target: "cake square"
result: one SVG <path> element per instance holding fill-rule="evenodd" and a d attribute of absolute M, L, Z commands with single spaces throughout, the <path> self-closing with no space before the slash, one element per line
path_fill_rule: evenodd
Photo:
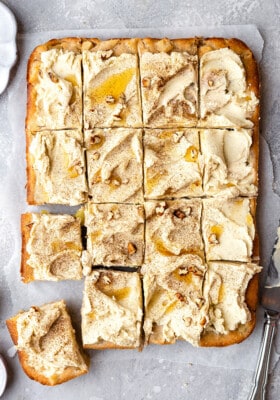
<path fill-rule="evenodd" d="M 21 273 L 22 279 L 25 284 L 34 280 L 50 280 L 54 281 L 68 279 L 82 279 L 82 267 L 81 260 L 82 250 L 81 227 L 81 220 L 75 216 L 63 214 L 59 215 L 44 213 L 26 213 L 21 216 L 22 246 Z"/>
<path fill-rule="evenodd" d="M 202 231 L 206 255 L 206 259 L 212 261 L 222 260 L 225 261 L 234 261 L 245 262 L 250 261 L 254 254 L 255 222 L 255 213 L 256 203 L 255 199 L 243 198 L 226 199 L 224 198 L 217 198 L 213 199 L 203 199 L 202 224 Z"/>
<path fill-rule="evenodd" d="M 98 128 L 85 132 L 85 138 L 87 158 L 87 166 L 89 193 L 92 201 L 98 203 L 107 202 L 130 203 L 138 203 L 143 202 L 143 166 L 142 131 L 138 129 L 128 128 L 107 128 L 103 129 Z"/>
<path fill-rule="evenodd" d="M 250 291 L 249 295 L 253 296 L 253 300 L 248 298 L 248 284 L 255 274 L 260 272 L 261 268 L 255 264 L 249 263 L 235 263 L 222 261 L 220 262 L 208 262 L 208 269 L 206 273 L 203 291 L 203 295 L 208 305 L 209 309 L 208 313 L 209 317 L 207 324 L 205 326 L 205 331 L 226 335 L 231 331 L 236 331 L 242 325 L 249 324 L 252 328 L 255 322 L 255 317 L 254 312 L 258 299 L 257 290 Z M 250 310 L 249 303 L 253 303 L 254 308 Z"/>
<path fill-rule="evenodd" d="M 27 75 L 28 91 L 26 126 L 28 130 L 32 131 L 60 129 L 82 129 L 82 99 L 81 40 L 77 38 L 66 38 L 59 40 L 54 39 L 48 42 L 35 48 L 29 59 Z"/>
<path fill-rule="evenodd" d="M 240 128 L 231 130 L 219 129 L 206 129 L 200 131 L 200 136 L 201 150 L 204 160 L 204 174 L 203 181 L 204 193 L 208 196 L 236 197 L 240 196 L 256 196 L 258 191 L 258 147 L 256 137 L 254 130 Z"/>
<path fill-rule="evenodd" d="M 139 40 L 138 48 L 140 60 L 140 70 L 143 114 L 144 126 L 156 128 L 183 127 L 193 127 L 197 125 L 198 111 L 198 90 L 197 83 L 198 79 L 197 64 L 198 60 L 197 55 L 197 41 L 195 38 L 191 39 L 155 39 L 147 38 Z"/>
<path fill-rule="evenodd" d="M 145 341 L 147 345 L 151 343 L 160 344 L 169 344 L 181 339 L 188 341 L 194 345 L 198 345 L 203 328 L 207 321 L 207 310 L 203 296 L 203 282 L 206 268 L 199 257 L 191 255 L 185 255 L 182 263 L 174 265 L 160 273 L 156 274 L 145 273 L 143 280 L 145 317 L 144 316 L 144 323 Z"/>
<path fill-rule="evenodd" d="M 20 312 L 15 316 L 6 321 L 12 339 L 17 348 L 18 352 L 19 360 L 24 371 L 30 378 L 43 384 L 53 386 L 65 382 L 88 372 L 89 367 L 89 363 L 86 357 L 82 354 L 75 337 L 75 332 L 72 326 L 71 320 L 66 308 L 65 302 L 63 300 L 55 302 L 32 307 L 27 311 Z"/>
<path fill-rule="evenodd" d="M 60 131 L 43 131 L 32 134 L 28 131 L 26 136 L 27 144 L 27 199 L 29 204 L 43 204 L 48 203 L 53 204 L 76 205 L 83 203 L 87 200 L 87 185 L 85 173 L 85 158 L 84 154 L 82 132 L 73 130 L 64 130 Z"/>
<path fill-rule="evenodd" d="M 200 94 L 200 117 L 199 126 L 210 128 L 214 127 L 223 128 L 227 127 L 250 128 L 254 126 L 258 126 L 259 114 L 259 84 L 257 64 L 251 51 L 244 43 L 237 39 L 210 38 L 201 40 L 199 48 Z"/>
<path fill-rule="evenodd" d="M 121 204 L 95 204 L 89 201 L 85 207 L 85 225 L 87 229 L 87 250 L 94 266 L 116 266 L 137 267 L 141 265 L 143 260 L 144 242 L 144 211 L 143 206 L 139 205 Z"/>
<path fill-rule="evenodd" d="M 143 272 L 157 273 L 164 269 L 165 265 L 169 268 L 172 268 L 172 263 L 184 255 L 191 254 L 204 258 L 204 250 L 201 232 L 201 221 L 202 201 L 199 199 L 186 200 L 181 198 L 180 200 L 158 201 L 148 201 L 145 203 L 146 221 L 146 229 L 145 264 L 143 267 Z"/>
<path fill-rule="evenodd" d="M 100 349 L 117 348 L 140 349 L 141 343 L 141 328 L 143 312 L 142 309 L 142 289 L 140 277 L 137 272 L 128 272 L 95 270 L 85 280 L 85 285 L 82 309 L 82 335 L 84 348 Z"/>
<path fill-rule="evenodd" d="M 84 41 L 82 46 L 84 81 L 83 87 L 84 95 L 84 128 L 89 129 L 97 127 L 142 127 L 142 117 L 139 82 L 139 73 L 137 51 L 137 39 L 114 39 L 102 41 L 95 39 L 89 39 Z"/>
<path fill-rule="evenodd" d="M 145 197 L 149 199 L 158 199 L 172 197 L 180 198 L 183 197 L 197 197 L 203 195 L 202 186 L 202 179 L 203 169 L 202 158 L 200 152 L 200 147 L 198 131 L 194 129 L 172 129 L 167 130 L 153 129 L 145 130 L 144 145 L 144 164 L 145 186 Z"/>

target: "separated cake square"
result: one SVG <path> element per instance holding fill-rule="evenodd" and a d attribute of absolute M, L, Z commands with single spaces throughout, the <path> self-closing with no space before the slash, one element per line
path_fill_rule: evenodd
<path fill-rule="evenodd" d="M 10 334 L 17 349 L 20 362 L 24 371 L 30 378 L 43 384 L 52 386 L 65 382 L 88 372 L 89 363 L 87 359 L 80 350 L 75 337 L 75 332 L 72 326 L 71 320 L 66 308 L 65 302 L 62 300 L 57 302 L 45 304 L 39 307 L 35 306 L 31 307 L 28 311 L 23 311 L 6 321 Z"/>
<path fill-rule="evenodd" d="M 101 349 L 114 348 L 136 348 L 140 349 L 141 343 L 142 303 L 142 290 L 140 277 L 138 273 L 114 271 L 109 271 L 95 270 L 85 280 L 85 285 L 82 309 L 82 330 L 83 346 L 86 348 Z"/>
<path fill-rule="evenodd" d="M 133 203 L 138 203 L 143 202 L 143 174 L 142 169 L 143 161 L 142 138 L 142 131 L 138 129 L 127 128 L 105 129 L 96 128 L 95 130 L 85 131 L 85 138 L 87 158 L 87 167 L 89 192 L 92 201 L 97 203 L 104 202 Z"/>

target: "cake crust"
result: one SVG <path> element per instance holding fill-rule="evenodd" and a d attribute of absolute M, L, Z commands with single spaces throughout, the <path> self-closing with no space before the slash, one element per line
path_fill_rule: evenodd
<path fill-rule="evenodd" d="M 30 238 L 30 233 L 32 225 L 32 215 L 31 213 L 21 214 L 21 227 L 22 237 L 21 258 L 21 267 L 20 271 L 23 282 L 26 283 L 30 282 L 34 280 L 33 268 L 32 267 L 28 265 L 29 254 L 27 250 L 27 244 Z"/>

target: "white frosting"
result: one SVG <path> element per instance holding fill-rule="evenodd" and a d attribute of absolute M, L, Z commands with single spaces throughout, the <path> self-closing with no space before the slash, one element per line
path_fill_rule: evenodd
<path fill-rule="evenodd" d="M 257 195 L 257 172 L 255 168 L 256 164 L 256 156 L 251 154 L 252 138 L 252 131 L 243 129 L 235 129 L 234 131 L 220 130 L 205 130 L 201 132 L 201 149 L 204 159 L 204 177 L 203 181 L 204 189 L 204 193 L 209 196 L 237 197 L 238 195 L 249 196 Z"/>
<path fill-rule="evenodd" d="M 86 200 L 87 186 L 85 175 L 85 168 L 84 151 L 81 144 L 81 133 L 74 131 L 66 130 L 68 131 L 51 132 L 49 131 L 39 132 L 34 135 L 29 149 L 30 153 L 33 157 L 33 166 L 36 177 L 34 192 L 34 197 L 37 203 L 44 203 L 77 205 L 82 203 Z"/>
<path fill-rule="evenodd" d="M 149 340 L 163 343 L 173 343 L 178 339 L 183 339 L 188 341 L 194 345 L 198 345 L 203 328 L 207 321 L 207 316 L 202 295 L 202 288 L 205 266 L 201 264 L 198 257 L 190 256 L 186 256 L 181 265 L 175 265 L 169 266 L 169 270 L 165 269 L 158 274 L 145 274 L 143 279 L 145 303 L 145 310 L 144 329 L 147 343 Z"/>
<path fill-rule="evenodd" d="M 66 52 L 61 49 L 52 49 L 41 53 L 41 63 L 38 78 L 38 82 L 36 86 L 36 123 L 38 127 L 50 129 L 81 128 L 82 122 L 82 94 L 81 71 L 81 55 L 75 53 L 71 51 Z"/>
<path fill-rule="evenodd" d="M 142 148 L 142 134 L 140 130 L 125 128 L 126 129 L 119 128 L 117 132 L 113 129 L 97 129 L 85 132 L 85 138 L 87 150 L 87 164 L 88 170 L 89 192 L 94 202 L 115 202 L 138 203 L 143 202 L 143 190 L 142 185 L 143 181 L 142 166 L 143 161 Z"/>
<path fill-rule="evenodd" d="M 184 130 L 165 131 L 157 130 L 151 130 L 144 136 L 145 160 L 145 197 L 150 199 L 155 198 L 178 197 L 189 196 L 193 197 L 202 195 L 202 158 L 199 152 L 199 141 L 198 132 L 195 130 L 182 131 Z"/>
<path fill-rule="evenodd" d="M 225 334 L 238 328 L 239 324 L 244 324 L 250 320 L 251 316 L 245 301 L 246 290 L 249 282 L 255 273 L 261 272 L 261 268 L 254 264 L 245 264 L 218 262 L 209 262 L 203 292 L 205 298 L 209 309 L 209 322 L 206 328 L 222 334 Z"/>
<path fill-rule="evenodd" d="M 142 314 L 142 298 L 140 278 L 138 273 L 131 273 L 111 271 L 109 272 L 93 271 L 91 275 L 86 278 L 82 310 L 82 332 L 83 342 L 84 346 L 98 344 L 104 341 L 113 343 L 118 346 L 131 347 L 139 347 L 140 343 L 140 338 Z"/>
<path fill-rule="evenodd" d="M 187 52 L 156 53 L 144 52 L 140 57 L 141 85 L 142 90 L 143 114 L 145 124 L 152 127 L 169 126 L 195 126 L 197 115 L 197 57 L 189 55 Z"/>
<path fill-rule="evenodd" d="M 84 124 L 85 128 L 121 126 L 140 127 L 142 124 L 140 101 L 140 91 L 138 85 L 138 63 L 136 55 L 124 53 L 117 57 L 112 55 L 112 50 L 92 52 L 84 49 L 83 54 L 84 88 Z"/>
<path fill-rule="evenodd" d="M 247 88 L 246 75 L 245 69 L 241 59 L 236 53 L 226 47 L 218 50 L 207 52 L 201 57 L 200 64 L 200 79 L 201 87 L 200 91 L 201 105 L 201 125 L 208 127 L 230 127 L 235 126 L 251 128 L 254 123 L 250 120 L 259 101 L 253 92 Z"/>
<path fill-rule="evenodd" d="M 213 199 L 203 200 L 202 227 L 203 239 L 204 239 L 206 254 L 208 260 L 250 261 L 252 255 L 255 232 L 254 220 L 250 208 L 250 199 L 246 198 L 240 198 L 231 200 L 221 199 Z"/>

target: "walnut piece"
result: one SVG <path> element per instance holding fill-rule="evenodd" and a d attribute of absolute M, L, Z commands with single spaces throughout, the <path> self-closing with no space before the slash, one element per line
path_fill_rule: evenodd
<path fill-rule="evenodd" d="M 176 299 L 180 300 L 181 302 L 185 302 L 185 296 L 184 296 L 180 293 L 179 292 L 174 295 L 178 298 Z"/>
<path fill-rule="evenodd" d="M 166 202 L 162 201 L 164 202 L 160 202 L 159 205 L 157 205 L 155 209 L 156 215 L 161 216 L 163 215 L 165 210 L 167 209 L 167 205 Z"/>
<path fill-rule="evenodd" d="M 178 209 L 174 211 L 173 214 L 174 216 L 180 219 L 184 219 L 186 216 L 185 212 L 181 211 L 183 210 Z"/>
<path fill-rule="evenodd" d="M 52 82 L 54 83 L 58 83 L 59 81 L 59 80 L 56 75 L 51 72 L 48 72 L 48 75 Z"/>
<path fill-rule="evenodd" d="M 92 156 L 94 160 L 98 160 L 100 157 L 100 153 L 98 152 L 94 152 Z"/>
<path fill-rule="evenodd" d="M 150 87 L 151 82 L 149 78 L 144 78 L 143 77 L 142 82 L 143 87 L 148 87 L 146 88 Z"/>
<path fill-rule="evenodd" d="M 115 99 L 112 95 L 108 95 L 107 97 L 106 95 L 106 103 L 110 103 L 111 104 L 115 103 Z"/>
<path fill-rule="evenodd" d="M 217 238 L 216 234 L 212 233 L 209 237 L 208 240 L 210 244 L 219 244 L 219 242 Z"/>
<path fill-rule="evenodd" d="M 127 251 L 128 249 L 128 254 L 131 255 L 135 254 L 137 250 L 137 249 L 136 245 L 131 242 L 128 243 Z"/>

